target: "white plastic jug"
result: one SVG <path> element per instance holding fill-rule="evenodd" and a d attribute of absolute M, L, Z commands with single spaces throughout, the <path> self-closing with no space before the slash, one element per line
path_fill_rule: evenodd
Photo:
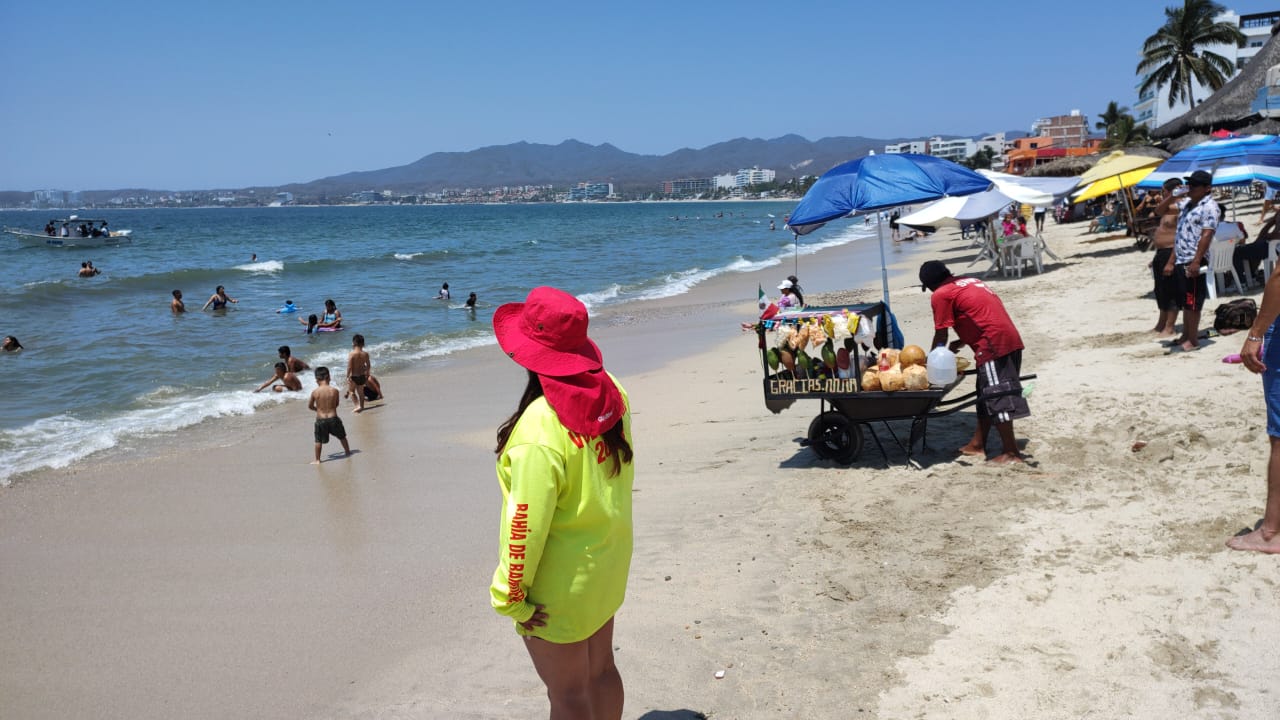
<path fill-rule="evenodd" d="M 945 386 L 955 381 L 957 374 L 957 368 L 956 355 L 945 346 L 938 346 L 928 354 L 926 367 L 928 380 L 931 386 Z"/>

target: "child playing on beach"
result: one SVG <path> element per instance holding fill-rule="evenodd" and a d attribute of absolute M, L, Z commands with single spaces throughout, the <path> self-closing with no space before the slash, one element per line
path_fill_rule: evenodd
<path fill-rule="evenodd" d="M 301 360 L 291 355 L 291 348 L 287 345 L 283 345 L 278 348 L 278 356 L 281 361 L 285 363 L 288 370 L 295 373 L 304 371 L 310 369 L 308 364 Z"/>
<path fill-rule="evenodd" d="M 274 376 L 258 387 L 254 392 L 259 392 L 279 379 L 280 382 L 272 386 L 272 392 L 297 391 L 302 390 L 302 386 L 300 381 L 294 373 L 288 369 L 285 362 L 276 362 L 274 368 Z"/>
<path fill-rule="evenodd" d="M 349 355 L 347 372 L 348 388 L 344 396 L 354 395 L 356 406 L 353 412 L 358 414 L 364 410 L 365 400 L 364 386 L 371 372 L 371 363 L 369 355 L 364 349 L 365 340 L 362 334 L 356 333 L 352 339 L 352 350 Z"/>
<path fill-rule="evenodd" d="M 345 454 L 349 456 L 351 452 L 346 436 L 345 428 L 341 420 L 337 415 L 337 410 L 340 400 L 338 390 L 330 385 L 330 373 L 327 367 L 321 366 L 314 371 L 318 387 L 311 393 L 308 408 L 316 412 L 314 427 L 314 447 L 315 459 L 312 464 L 320 464 L 322 445 L 328 442 L 330 434 L 340 440 Z"/>

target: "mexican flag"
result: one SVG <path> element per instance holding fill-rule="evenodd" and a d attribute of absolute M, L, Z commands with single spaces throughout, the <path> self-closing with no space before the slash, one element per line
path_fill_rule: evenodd
<path fill-rule="evenodd" d="M 758 306 L 761 311 L 765 310 L 769 306 L 769 301 L 761 285 L 758 288 Z"/>

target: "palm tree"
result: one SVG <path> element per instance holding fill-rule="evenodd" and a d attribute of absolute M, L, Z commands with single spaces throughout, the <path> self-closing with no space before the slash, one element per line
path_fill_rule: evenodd
<path fill-rule="evenodd" d="M 1202 48 L 1216 44 L 1233 44 L 1239 46 L 1245 41 L 1245 37 L 1236 26 L 1226 22 L 1215 22 L 1214 17 L 1226 10 L 1223 6 L 1212 0 L 1183 0 L 1182 7 L 1165 8 L 1166 23 L 1143 43 L 1143 58 L 1135 71 L 1140 75 L 1148 75 L 1138 90 L 1140 95 L 1164 85 L 1169 85 L 1168 103 L 1171 108 L 1179 98 L 1195 107 L 1193 81 L 1217 91 L 1234 71 L 1232 64 L 1227 58 Z"/>
<path fill-rule="evenodd" d="M 1127 115 L 1129 109 L 1125 106 L 1121 106 L 1115 101 L 1110 101 L 1105 111 L 1099 115 L 1100 120 L 1095 124 L 1095 128 L 1099 130 L 1106 131 L 1119 120 L 1121 116 Z"/>
<path fill-rule="evenodd" d="M 1102 145 L 1102 149 L 1117 149 L 1132 145 L 1138 145 L 1149 144 L 1150 140 L 1148 128 L 1144 125 L 1137 124 L 1132 116 L 1123 113 L 1113 124 L 1108 127 L 1107 136 Z"/>

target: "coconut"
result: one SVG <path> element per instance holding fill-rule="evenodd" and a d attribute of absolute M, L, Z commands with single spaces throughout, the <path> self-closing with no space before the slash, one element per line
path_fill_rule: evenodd
<path fill-rule="evenodd" d="M 899 364 L 900 351 L 896 349 L 888 348 L 880 351 L 879 358 L 879 362 L 878 366 L 881 371 L 887 370 L 894 366 Z"/>
<path fill-rule="evenodd" d="M 881 389 L 890 392 L 896 391 L 904 389 L 905 385 L 904 378 L 902 372 L 896 367 L 879 373 Z"/>
<path fill-rule="evenodd" d="M 875 369 L 869 369 L 863 375 L 861 381 L 862 390 L 867 391 L 876 391 L 881 389 L 879 374 Z"/>
<path fill-rule="evenodd" d="M 902 367 L 906 368 L 910 366 L 926 366 L 927 356 L 925 352 L 921 347 L 914 345 L 909 345 L 902 349 L 899 357 L 899 361 Z"/>
<path fill-rule="evenodd" d="M 919 365 L 906 366 L 902 371 L 902 375 L 904 380 L 905 389 L 910 390 L 927 390 L 929 387 L 928 374 L 926 368 Z"/>

